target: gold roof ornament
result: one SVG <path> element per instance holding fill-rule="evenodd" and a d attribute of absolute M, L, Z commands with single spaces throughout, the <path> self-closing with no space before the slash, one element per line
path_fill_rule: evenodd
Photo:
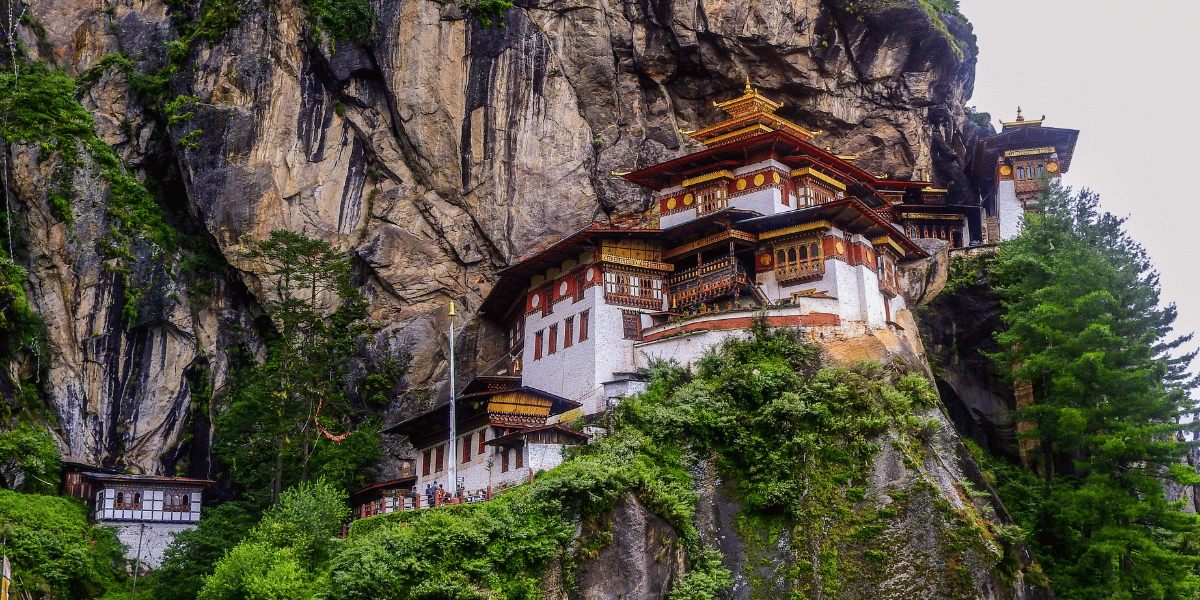
<path fill-rule="evenodd" d="M 775 131 L 785 131 L 805 141 L 821 133 L 808 130 L 775 115 L 775 111 L 783 106 L 783 102 L 776 102 L 760 94 L 751 84 L 748 77 L 743 95 L 724 102 L 713 102 L 714 106 L 727 113 L 730 117 L 715 125 L 692 132 L 680 131 L 711 148 L 743 139 L 757 134 Z"/>
<path fill-rule="evenodd" d="M 1038 126 L 1040 127 L 1045 118 L 1044 114 L 1041 119 L 1035 120 L 1027 120 L 1022 115 L 1022 110 L 1018 105 L 1017 110 L 1017 116 L 1015 120 L 1016 121 L 1008 122 L 1001 121 L 1003 128 L 1007 128 L 1023 126 Z"/>

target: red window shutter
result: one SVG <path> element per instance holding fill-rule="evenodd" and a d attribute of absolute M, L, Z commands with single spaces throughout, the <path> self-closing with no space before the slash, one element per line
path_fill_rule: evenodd
<path fill-rule="evenodd" d="M 423 454 L 423 458 L 422 475 L 427 477 L 430 473 L 431 459 L 431 450 L 425 450 Z"/>
<path fill-rule="evenodd" d="M 463 442 L 462 463 L 466 463 L 470 460 L 471 452 L 471 444 L 472 434 L 469 433 L 464 437 Z"/>

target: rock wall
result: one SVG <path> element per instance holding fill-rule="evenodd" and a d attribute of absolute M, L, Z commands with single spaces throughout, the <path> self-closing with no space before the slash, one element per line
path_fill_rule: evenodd
<path fill-rule="evenodd" d="M 416 398 L 443 394 L 447 375 L 446 300 L 457 299 L 468 323 L 457 352 L 475 362 L 462 376 L 490 365 L 498 333 L 480 326 L 471 313 L 487 293 L 495 271 L 589 222 L 643 213 L 650 194 L 612 176 L 696 150 L 679 131 L 700 127 L 719 118 L 710 101 L 728 99 L 749 79 L 766 95 L 786 102 L 781 115 L 823 133 L 815 143 L 858 157 L 857 165 L 894 178 L 927 177 L 965 198 L 962 153 L 973 136 L 962 107 L 972 88 L 975 49 L 970 27 L 960 16 L 928 13 L 918 0 L 882 3 L 808 0 L 524 1 L 503 15 L 504 27 L 484 27 L 458 4 L 411 0 L 375 2 L 375 41 L 331 43 L 306 18 L 302 2 L 242 3 L 236 23 L 221 35 L 185 46 L 171 44 L 197 15 L 154 0 L 46 1 L 30 4 L 31 17 L 43 27 L 22 29 L 26 47 L 36 57 L 90 78 L 80 93 L 103 139 L 114 146 L 137 176 L 158 185 L 179 226 L 229 263 L 224 272 L 207 275 L 212 293 L 189 293 L 189 281 L 176 270 L 155 271 L 152 249 L 135 247 L 150 307 L 136 323 L 123 321 L 120 284 L 104 271 L 82 225 L 103 227 L 104 186 L 79 181 L 89 200 L 75 205 L 76 231 L 69 232 L 46 211 L 46 188 L 29 149 L 13 148 L 19 206 L 28 217 L 30 290 L 52 336 L 48 389 L 65 451 L 85 461 L 128 464 L 139 471 L 204 473 L 210 397 L 196 388 L 219 391 L 228 383 L 230 351 L 261 353 L 263 280 L 257 266 L 238 258 L 248 244 L 282 228 L 320 237 L 351 253 L 381 333 L 360 359 L 360 371 L 388 357 L 412 355 L 410 370 L 388 410 L 396 419 L 418 409 Z M 168 47 L 178 58 L 164 96 L 155 101 L 135 84 L 169 64 Z"/>

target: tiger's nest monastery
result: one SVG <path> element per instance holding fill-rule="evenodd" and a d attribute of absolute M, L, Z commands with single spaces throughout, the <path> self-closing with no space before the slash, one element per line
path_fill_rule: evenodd
<path fill-rule="evenodd" d="M 525 260 L 503 270 L 479 312 L 506 330 L 508 350 L 500 371 L 478 378 L 457 398 L 457 455 L 460 483 L 471 494 L 527 480 L 530 472 L 557 465 L 564 444 L 586 443 L 587 435 L 561 425 L 575 417 L 603 412 L 622 396 L 642 389 L 637 371 L 656 358 L 693 363 L 705 350 L 744 330 L 760 314 L 772 325 L 843 331 L 900 329 L 892 319 L 907 306 L 899 290 L 898 263 L 927 256 L 913 238 L 939 238 L 958 248 L 982 241 L 989 228 L 1008 221 L 1011 201 L 992 195 L 987 206 L 946 205 L 945 190 L 931 188 L 930 182 L 890 180 L 872 175 L 852 163 L 853 157 L 839 156 L 810 142 L 816 133 L 775 115 L 780 105 L 747 86 L 744 95 L 716 105 L 729 115 L 723 122 L 688 134 L 706 147 L 698 152 L 622 176 L 653 191 L 658 216 L 652 227 L 628 228 L 594 225 L 578 230 Z M 416 506 L 425 506 L 428 485 L 449 487 L 447 463 L 448 403 L 385 430 L 407 435 L 415 450 L 413 473 L 402 483 L 416 489 Z M 1069 161 L 1070 152 L 1045 144 L 1039 122 L 1009 127 L 989 141 L 976 161 L 992 161 L 1004 191 L 1009 160 L 1027 171 L 1026 161 L 1037 159 L 1043 167 Z M 1034 137 L 1040 153 L 1011 153 Z"/>

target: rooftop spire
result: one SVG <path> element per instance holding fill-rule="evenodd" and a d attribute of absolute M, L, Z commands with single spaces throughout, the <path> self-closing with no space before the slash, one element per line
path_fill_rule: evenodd
<path fill-rule="evenodd" d="M 820 133 L 808 130 L 775 115 L 775 111 L 784 104 L 770 100 L 756 90 L 747 76 L 743 95 L 724 102 L 713 102 L 714 106 L 726 112 L 729 116 L 726 120 L 715 125 L 690 132 L 681 132 L 711 147 L 760 133 L 782 130 L 802 139 L 806 140 Z"/>

